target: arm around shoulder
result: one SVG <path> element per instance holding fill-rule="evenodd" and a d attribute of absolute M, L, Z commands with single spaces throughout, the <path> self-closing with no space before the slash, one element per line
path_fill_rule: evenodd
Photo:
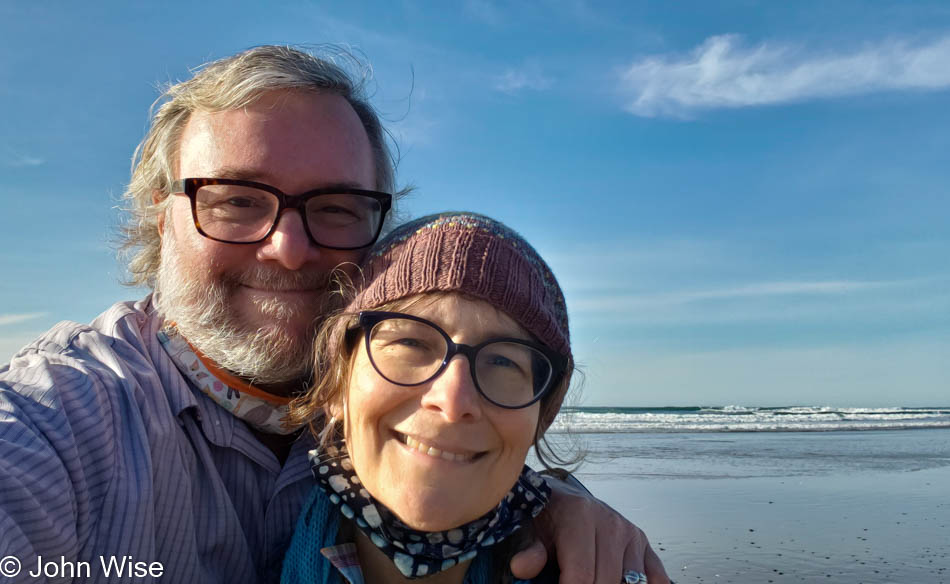
<path fill-rule="evenodd" d="M 523 578 L 532 578 L 545 563 L 541 558 L 555 556 L 560 573 L 559 582 L 563 584 L 617 584 L 628 570 L 645 573 L 650 584 L 668 584 L 669 580 L 662 563 L 650 546 L 645 533 L 603 502 L 597 499 L 576 479 L 569 475 L 562 480 L 551 476 L 545 477 L 552 489 L 552 496 L 544 512 L 536 518 L 539 535 L 544 544 L 537 543 L 515 557 L 512 562 L 512 568 L 516 575 Z"/>

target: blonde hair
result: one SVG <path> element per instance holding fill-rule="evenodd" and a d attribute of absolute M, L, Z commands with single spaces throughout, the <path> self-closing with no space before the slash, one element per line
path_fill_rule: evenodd
<path fill-rule="evenodd" d="M 401 196 L 395 190 L 395 158 L 387 140 L 389 136 L 365 93 L 366 82 L 371 78 L 371 70 L 351 53 L 338 47 L 320 46 L 321 58 L 303 50 L 282 46 L 260 46 L 205 65 L 189 80 L 168 86 L 153 106 L 150 129 L 133 154 L 131 181 L 123 195 L 129 216 L 121 236 L 121 251 L 128 256 L 129 283 L 154 288 L 160 259 L 161 239 L 157 229 L 158 219 L 168 207 L 170 185 L 176 178 L 178 152 L 183 131 L 192 113 L 225 111 L 244 107 L 259 99 L 263 93 L 276 90 L 296 90 L 338 95 L 346 99 L 357 114 L 366 132 L 375 160 L 375 189 Z M 358 73 L 350 75 L 349 68 Z"/>

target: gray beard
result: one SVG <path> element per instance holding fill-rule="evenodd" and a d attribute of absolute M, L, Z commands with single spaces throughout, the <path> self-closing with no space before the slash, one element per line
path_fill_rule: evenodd
<path fill-rule="evenodd" d="M 309 274 L 257 266 L 236 274 L 225 274 L 219 281 L 204 283 L 183 274 L 173 235 L 163 238 L 160 265 L 156 281 L 154 303 L 167 322 L 173 322 L 182 336 L 194 347 L 222 368 L 255 384 L 261 385 L 300 382 L 302 386 L 310 380 L 312 373 L 314 339 L 317 327 L 330 310 L 329 274 Z M 240 323 L 229 303 L 230 293 L 243 283 L 265 284 L 275 289 L 308 287 L 322 290 L 314 295 L 314 318 L 303 334 L 295 332 L 289 321 L 301 318 L 299 307 L 282 303 L 275 299 L 256 303 L 258 310 L 273 321 L 273 326 L 256 327 Z"/>

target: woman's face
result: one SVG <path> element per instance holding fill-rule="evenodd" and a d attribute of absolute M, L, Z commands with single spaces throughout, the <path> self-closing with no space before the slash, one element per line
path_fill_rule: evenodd
<path fill-rule="evenodd" d="M 539 403 L 515 411 L 495 406 L 482 397 L 475 388 L 466 356 L 456 355 L 440 376 L 420 386 L 406 387 L 390 383 L 378 374 L 367 356 L 364 342 L 360 342 L 353 358 L 344 420 L 348 450 L 358 477 L 369 492 L 409 526 L 424 531 L 446 530 L 476 519 L 496 506 L 517 480 L 534 437 L 539 413 Z M 493 337 L 512 337 L 530 340 L 530 336 L 512 319 L 486 302 L 451 295 L 422 300 L 403 312 L 424 318 L 440 326 L 456 342 L 474 345 Z"/>

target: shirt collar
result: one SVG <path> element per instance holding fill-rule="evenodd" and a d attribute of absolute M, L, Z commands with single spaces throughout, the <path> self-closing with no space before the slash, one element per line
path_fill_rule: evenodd
<path fill-rule="evenodd" d="M 352 543 L 343 543 L 322 548 L 320 552 L 339 572 L 350 584 L 365 584 L 361 568 L 356 544 Z"/>
<path fill-rule="evenodd" d="M 249 428 L 191 384 L 180 372 L 159 341 L 157 334 L 165 324 L 165 319 L 156 311 L 150 295 L 135 304 L 141 319 L 139 325 L 172 413 L 180 419 L 186 415 L 193 418 L 209 442 L 219 447 L 240 449 L 247 456 L 266 466 L 273 462 L 276 472 L 281 473 L 277 485 L 278 489 L 311 476 L 310 464 L 306 453 L 316 444 L 310 432 L 305 429 L 293 446 L 285 464 L 281 467 L 271 452 L 253 436 Z"/>
<path fill-rule="evenodd" d="M 190 408 L 198 408 L 199 401 L 194 389 L 180 373 L 175 364 L 165 350 L 158 338 L 158 333 L 164 325 L 164 318 L 159 314 L 152 301 L 152 293 L 136 305 L 146 316 L 147 320 L 143 323 L 142 330 L 143 336 L 148 344 L 150 355 L 158 373 L 161 384 L 173 414 L 178 417 L 186 410 Z"/>

